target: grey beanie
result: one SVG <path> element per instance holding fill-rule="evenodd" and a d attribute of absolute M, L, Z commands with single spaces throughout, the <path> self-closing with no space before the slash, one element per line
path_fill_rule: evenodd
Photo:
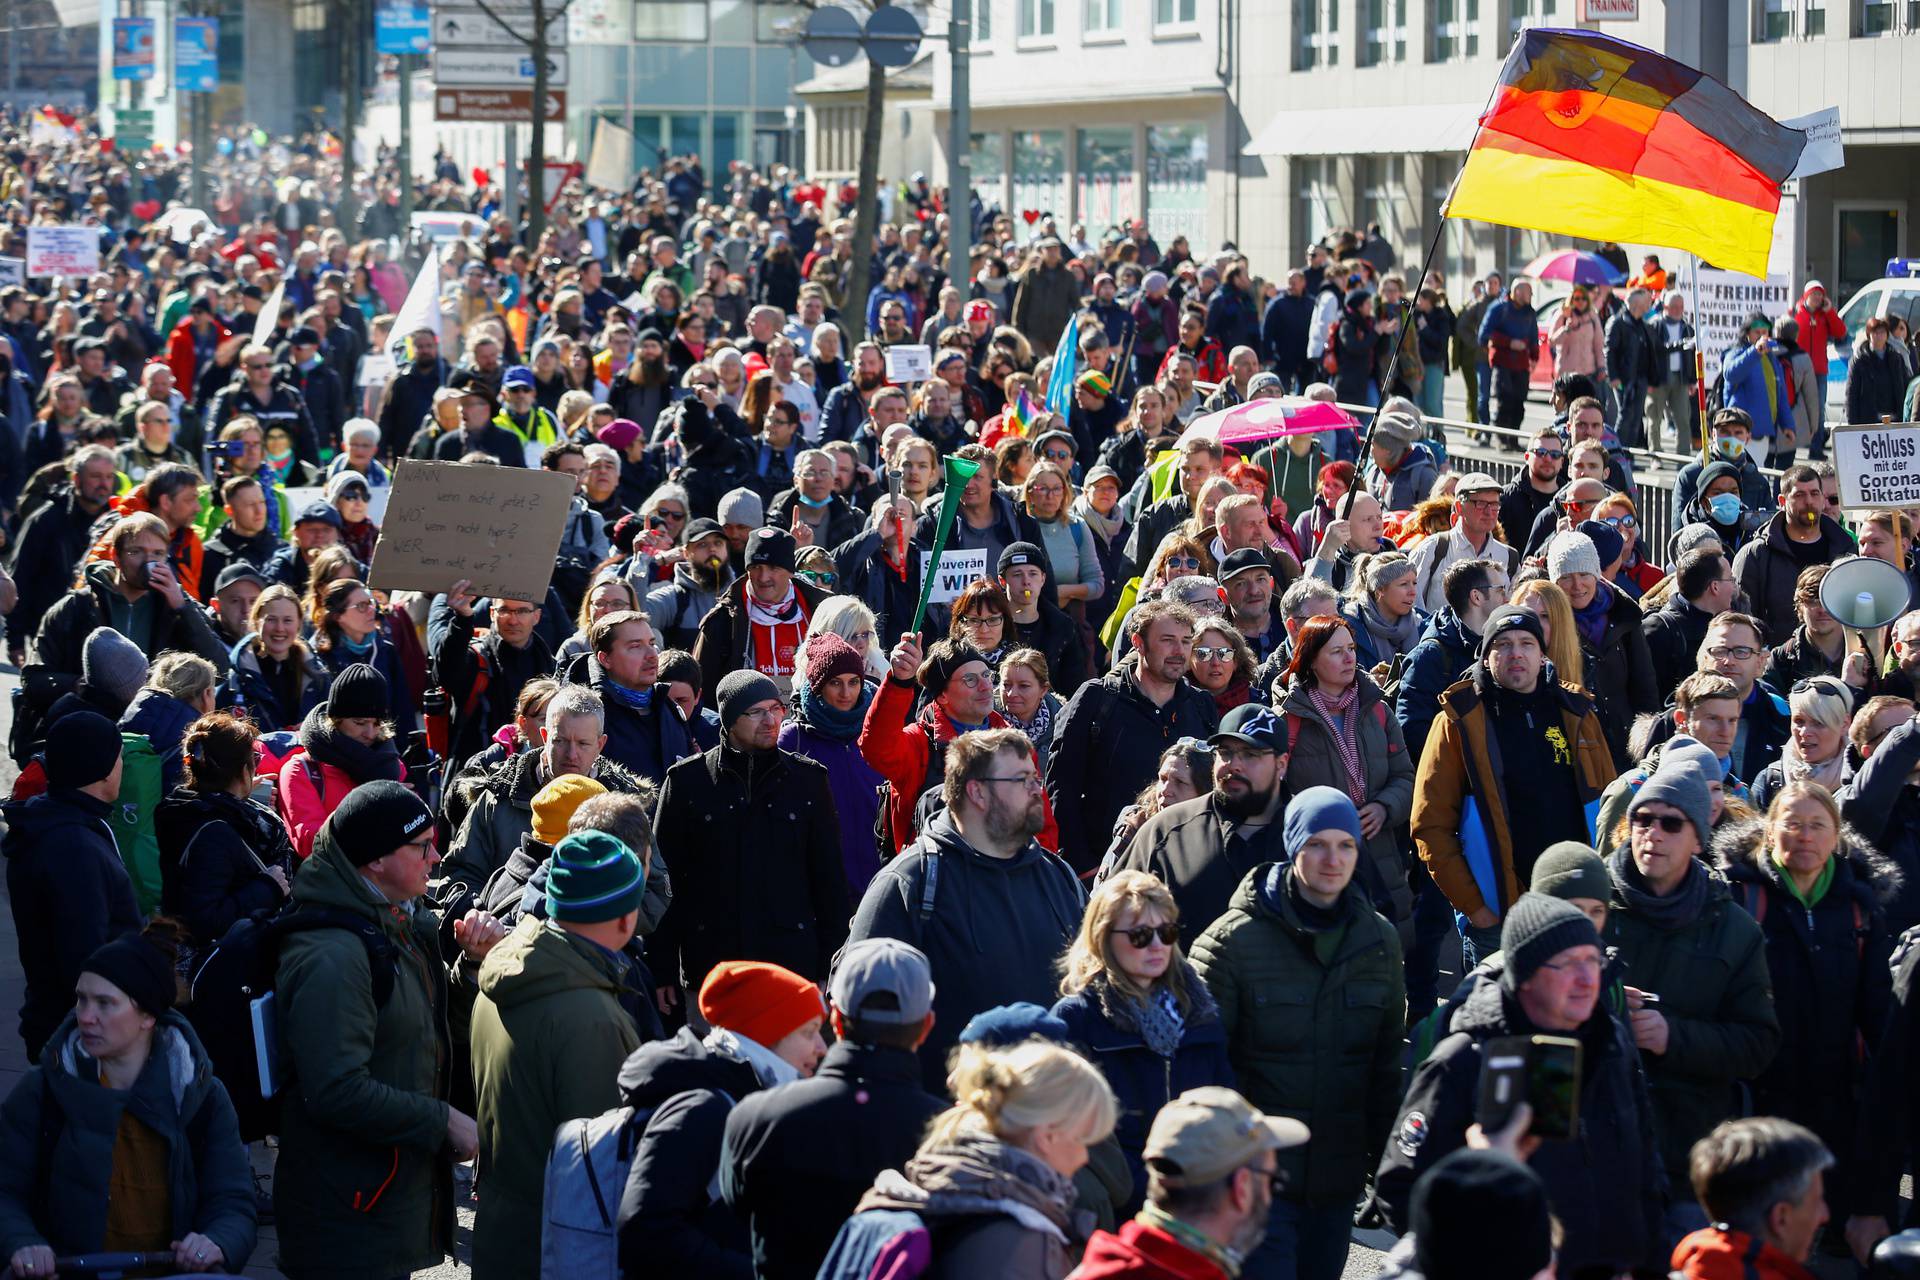
<path fill-rule="evenodd" d="M 1709 543 L 1724 546 L 1720 533 L 1706 522 L 1692 522 L 1683 526 L 1670 537 L 1668 547 L 1670 563 L 1675 563 L 1688 552 Z"/>
<path fill-rule="evenodd" d="M 1500 982 L 1508 992 L 1516 991 L 1545 964 L 1561 951 L 1580 945 L 1600 946 L 1599 934 L 1586 914 L 1565 900 L 1530 891 L 1520 896 L 1509 908 L 1502 928 L 1501 951 L 1505 964 Z"/>
<path fill-rule="evenodd" d="M 1547 547 L 1548 579 L 1556 582 L 1567 574 L 1583 573 L 1598 577 L 1602 574 L 1602 565 L 1598 551 L 1592 539 L 1584 534 L 1573 531 L 1564 531 L 1553 536 Z"/>
<path fill-rule="evenodd" d="M 134 643 L 110 627 L 102 626 L 90 633 L 84 643 L 82 653 L 82 677 L 90 689 L 98 690 L 120 703 L 131 703 L 147 677 L 149 665 L 146 656 Z"/>
<path fill-rule="evenodd" d="M 1582 897 L 1608 903 L 1612 890 L 1612 880 L 1605 863 L 1591 846 L 1577 841 L 1561 841 L 1547 847 L 1535 862 L 1531 872 L 1531 892 L 1563 900 Z"/>
<path fill-rule="evenodd" d="M 781 700 L 781 693 L 773 680 L 757 671 L 747 670 L 734 670 L 721 679 L 716 690 L 716 707 L 723 729 L 727 730 L 752 707 L 766 700 Z"/>
<path fill-rule="evenodd" d="M 1702 852 L 1707 848 L 1712 838 L 1711 801 L 1707 775 L 1699 762 L 1689 759 L 1673 759 L 1663 754 L 1660 766 L 1640 787 L 1628 805 L 1628 819 L 1647 802 L 1659 801 L 1678 809 L 1694 827 Z"/>
<path fill-rule="evenodd" d="M 1714 754 L 1711 749 L 1690 735 L 1679 734 L 1667 741 L 1660 749 L 1660 765 L 1670 762 L 1698 764 L 1705 772 L 1708 781 L 1723 780 L 1726 772 L 1727 764 Z"/>
<path fill-rule="evenodd" d="M 721 524 L 744 525 L 758 529 L 764 522 L 764 505 L 761 496 L 751 489 L 743 487 L 726 492 L 717 505 L 716 515 Z"/>

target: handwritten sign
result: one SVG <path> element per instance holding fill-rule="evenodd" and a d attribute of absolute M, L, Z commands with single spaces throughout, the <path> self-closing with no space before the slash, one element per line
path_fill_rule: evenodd
<path fill-rule="evenodd" d="M 542 601 L 551 578 L 574 488 L 574 478 L 561 473 L 473 464 L 407 460 L 398 462 L 380 538 L 376 544 L 369 585 L 382 590 L 447 591 L 457 580 L 468 579 L 479 596 Z"/>
<path fill-rule="evenodd" d="M 972 583 L 989 575 L 987 548 L 973 549 L 947 549 L 942 555 L 929 600 L 933 604 L 952 604 Z M 920 551 L 922 575 L 929 573 L 930 552 Z"/>
<path fill-rule="evenodd" d="M 1687 319 L 1694 324 L 1705 366 L 1705 376 L 1709 385 L 1718 373 L 1722 356 L 1738 343 L 1745 324 L 1756 311 L 1774 317 L 1791 311 L 1795 300 L 1788 276 L 1771 274 L 1763 280 L 1742 273 L 1708 267 L 1698 268 L 1698 310 L 1690 286 L 1693 265 L 1683 261 L 1672 271 L 1673 287 L 1687 293 Z"/>
<path fill-rule="evenodd" d="M 98 270 L 100 228 L 82 225 L 35 226 L 28 227 L 26 274 L 33 277 L 88 275 Z"/>
<path fill-rule="evenodd" d="M 929 347 L 923 344 L 902 344 L 887 347 L 885 354 L 885 371 L 888 381 L 896 384 L 915 383 L 929 380 L 933 375 L 932 353 Z"/>
<path fill-rule="evenodd" d="M 1920 423 L 1837 426 L 1833 431 L 1833 455 L 1838 477 L 1842 507 L 1853 510 L 1920 506 Z"/>

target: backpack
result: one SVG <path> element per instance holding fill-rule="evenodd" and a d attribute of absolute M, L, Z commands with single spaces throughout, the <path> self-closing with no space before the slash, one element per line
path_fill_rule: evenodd
<path fill-rule="evenodd" d="M 1433 563 L 1437 566 L 1446 562 L 1450 549 L 1452 531 L 1448 528 L 1430 536 L 1437 549 Z M 1508 545 L 1506 555 L 1506 569 L 1510 577 L 1519 572 L 1522 556 L 1518 547 Z"/>
<path fill-rule="evenodd" d="M 540 1280 L 618 1280 L 620 1276 L 618 1214 L 630 1167 L 651 1112 L 621 1106 L 594 1116 L 564 1121 L 556 1130 L 544 1177 Z"/>
<path fill-rule="evenodd" d="M 892 806 L 896 792 L 890 780 L 883 780 L 877 787 L 879 806 L 874 823 L 874 833 L 878 855 L 882 863 L 890 860 L 924 829 L 925 823 L 945 806 L 941 788 L 944 778 L 946 744 L 929 737 L 930 747 L 925 776 L 916 797 L 912 830 L 899 834 L 893 825 Z"/>
<path fill-rule="evenodd" d="M 274 992 L 281 947 L 287 936 L 314 929 L 343 929 L 357 936 L 366 950 L 372 974 L 372 993 L 376 1008 L 383 1007 L 391 996 L 398 969 L 398 949 L 377 923 L 345 910 L 292 904 L 276 912 L 260 912 L 241 918 L 210 948 L 197 957 L 189 982 L 190 998 L 184 1008 L 234 1106 L 243 1142 L 279 1133 L 278 1094 L 286 1079 L 278 1064 L 279 1050 L 274 1012 Z"/>
<path fill-rule="evenodd" d="M 843 1223 L 817 1274 L 817 1280 L 913 1280 L 927 1274 L 936 1256 L 971 1233 L 1007 1216 L 999 1213 L 968 1214 L 930 1224 L 917 1212 L 899 1209 L 869 1209 L 854 1214 Z"/>
<path fill-rule="evenodd" d="M 121 734 L 123 771 L 119 793 L 106 818 L 133 885 L 142 916 L 151 914 L 160 903 L 162 880 L 154 818 L 155 808 L 166 792 L 163 783 L 164 760 L 144 735 L 128 732 Z"/>

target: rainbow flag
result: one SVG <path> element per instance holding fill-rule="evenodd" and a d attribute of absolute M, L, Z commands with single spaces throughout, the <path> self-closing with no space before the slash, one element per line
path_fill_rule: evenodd
<path fill-rule="evenodd" d="M 1033 402 L 1026 389 L 1023 385 L 1019 390 L 1015 401 L 1006 408 L 1003 415 L 1003 425 L 1006 433 L 1023 437 L 1027 437 L 1039 414 L 1039 408 Z"/>
<path fill-rule="evenodd" d="M 1515 42 L 1444 215 L 1581 237 L 1688 250 L 1717 266 L 1764 278 L 1781 183 L 1792 173 L 1807 139 L 1804 133 L 1773 121 L 1720 81 L 1676 61 L 1613 37 L 1577 30 L 1531 29 Z"/>

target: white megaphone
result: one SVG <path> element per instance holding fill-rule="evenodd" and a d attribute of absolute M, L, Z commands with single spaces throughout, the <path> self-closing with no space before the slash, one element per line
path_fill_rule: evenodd
<path fill-rule="evenodd" d="M 1885 660 L 1883 630 L 1909 608 L 1911 591 L 1906 574 L 1897 566 L 1875 557 L 1853 556 L 1834 562 L 1820 584 L 1820 604 L 1838 623 L 1852 630 L 1878 671 Z"/>

